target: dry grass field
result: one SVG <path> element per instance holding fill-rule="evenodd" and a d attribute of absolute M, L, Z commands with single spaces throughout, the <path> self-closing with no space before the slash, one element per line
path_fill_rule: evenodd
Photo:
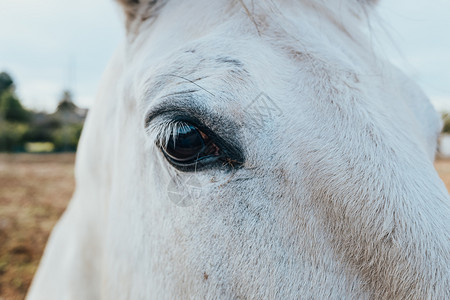
<path fill-rule="evenodd" d="M 64 210 L 71 197 L 74 187 L 73 166 L 75 154 L 54 154 L 42 155 L 20 154 L 16 155 L 0 154 L 0 300 L 23 299 L 36 269 L 47 239 L 52 228 Z M 436 168 L 449 189 L 450 186 L 450 160 L 437 160 Z"/>
<path fill-rule="evenodd" d="M 23 299 L 36 269 L 47 239 L 51 230 L 64 210 L 73 193 L 74 185 L 73 167 L 75 154 L 60 154 L 42 155 L 22 154 L 16 155 L 0 154 L 0 299 Z"/>

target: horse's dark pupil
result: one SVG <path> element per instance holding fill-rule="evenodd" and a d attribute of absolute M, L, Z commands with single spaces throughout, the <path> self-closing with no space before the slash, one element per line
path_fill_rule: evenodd
<path fill-rule="evenodd" d="M 204 140 L 199 132 L 195 127 L 189 125 L 183 127 L 179 129 L 176 137 L 172 136 L 170 137 L 169 142 L 166 149 L 168 155 L 177 161 L 184 162 L 196 159 L 201 153 L 205 146 Z"/>

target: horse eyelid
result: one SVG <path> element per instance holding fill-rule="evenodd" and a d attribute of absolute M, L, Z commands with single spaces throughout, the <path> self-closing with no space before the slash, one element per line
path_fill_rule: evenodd
<path fill-rule="evenodd" d="M 156 116 L 155 115 L 151 117 L 146 129 L 154 138 L 154 139 L 159 148 L 170 138 L 169 134 L 173 129 L 178 127 L 182 124 L 190 124 L 208 136 L 210 140 L 220 148 L 223 153 L 222 157 L 228 162 L 232 162 L 236 167 L 244 163 L 244 156 L 240 148 L 235 146 L 225 141 L 223 138 L 208 127 L 191 116 L 185 116 L 172 111 L 172 114 L 167 115 L 163 113 Z"/>

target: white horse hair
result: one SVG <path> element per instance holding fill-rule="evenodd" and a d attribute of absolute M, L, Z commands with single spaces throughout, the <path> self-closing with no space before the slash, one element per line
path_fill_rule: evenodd
<path fill-rule="evenodd" d="M 120 0 L 126 14 L 127 40 L 115 55 L 105 73 L 95 105 L 89 114 L 81 140 L 76 163 L 76 190 L 69 206 L 53 232 L 28 295 L 28 299 L 324 299 L 450 299 L 450 202 L 446 189 L 433 166 L 440 119 L 420 89 L 399 71 L 374 53 L 366 30 L 376 1 L 350 0 L 209 1 L 203 0 Z M 198 189 L 191 206 L 175 204 L 169 186 L 185 196 Z M 202 142 L 206 150 L 192 152 Z M 184 158 L 182 153 L 196 153 L 194 158 Z M 198 185 L 186 184 L 188 178 Z"/>

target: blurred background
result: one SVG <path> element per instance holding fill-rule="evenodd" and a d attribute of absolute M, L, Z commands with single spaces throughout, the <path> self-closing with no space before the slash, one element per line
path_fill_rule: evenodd
<path fill-rule="evenodd" d="M 0 0 L 0 299 L 23 299 L 35 271 L 50 231 L 66 207 L 74 188 L 73 168 L 76 149 L 86 116 L 93 103 L 100 77 L 111 55 L 124 36 L 121 12 L 113 0 L 79 1 L 57 0 Z M 445 124 L 440 143 L 440 153 L 436 168 L 446 184 L 450 185 L 450 164 L 446 157 L 450 156 L 450 139 L 445 132 L 450 132 L 450 118 L 446 117 L 450 108 L 450 0 L 425 1 L 383 0 L 377 8 L 378 14 L 373 20 L 372 36 L 374 47 L 416 81 L 427 94 L 438 111 L 442 113 Z"/>

